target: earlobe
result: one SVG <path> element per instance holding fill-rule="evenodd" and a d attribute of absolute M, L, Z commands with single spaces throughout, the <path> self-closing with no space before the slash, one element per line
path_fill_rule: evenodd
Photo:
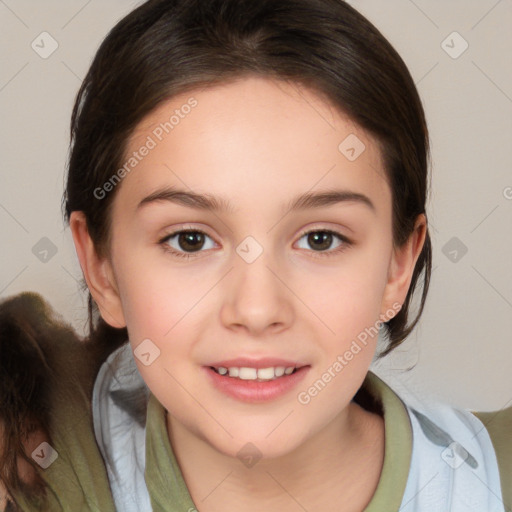
<path fill-rule="evenodd" d="M 110 261 L 105 257 L 99 257 L 89 233 L 85 216 L 82 211 L 73 211 L 70 217 L 70 225 L 75 247 L 86 283 L 94 300 L 98 306 L 102 317 L 111 327 L 121 328 L 126 326 L 120 298 Z"/>
<path fill-rule="evenodd" d="M 402 305 L 405 301 L 410 286 L 416 263 L 421 252 L 425 241 L 427 229 L 426 218 L 424 214 L 420 214 L 416 220 L 414 229 L 406 243 L 394 250 L 389 267 L 388 278 L 382 304 L 382 310 L 386 311 L 396 303 Z"/>

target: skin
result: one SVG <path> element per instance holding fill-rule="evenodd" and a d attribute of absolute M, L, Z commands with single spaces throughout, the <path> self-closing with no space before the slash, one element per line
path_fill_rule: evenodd
<path fill-rule="evenodd" d="M 413 270 L 425 238 L 425 218 L 420 216 L 407 244 L 397 249 L 392 242 L 391 192 L 385 177 L 377 142 L 321 96 L 299 85 L 257 77 L 247 78 L 171 98 L 142 121 L 129 141 L 127 156 L 138 149 L 155 129 L 193 96 L 199 103 L 120 183 L 113 205 L 110 253 L 99 259 L 88 233 L 82 212 L 71 214 L 71 230 L 85 278 L 104 319 L 115 327 L 127 326 L 133 350 L 147 337 L 160 349 L 160 356 L 148 367 L 136 359 L 141 376 L 167 411 L 168 435 L 194 502 L 201 511 L 262 510 L 339 510 L 339 500 L 343 500 L 345 511 L 360 511 L 368 504 L 378 484 L 384 456 L 384 419 L 351 401 L 364 380 L 376 349 L 376 336 L 306 406 L 298 402 L 297 394 L 308 389 L 346 351 L 358 334 L 405 300 Z M 309 373 L 297 389 L 272 401 L 251 405 L 226 396 L 210 385 L 203 368 L 206 364 L 243 355 L 281 357 L 310 365 Z M 137 208 L 141 200 L 163 186 L 174 186 L 197 193 L 218 196 L 232 202 L 232 212 L 204 211 L 167 201 L 156 201 Z M 357 201 L 345 201 L 332 205 L 289 212 L 286 205 L 300 193 L 342 189 L 367 196 L 374 208 Z M 164 246 L 185 253 L 191 249 L 176 238 L 159 243 L 167 235 L 184 228 L 204 230 L 208 236 L 189 260 L 164 251 Z M 367 147 L 352 163 L 337 148 L 349 134 L 355 134 Z M 253 237 L 264 251 L 253 263 L 246 263 L 235 250 L 247 236 Z M 263 457 L 252 469 L 242 465 L 236 454 L 248 442 L 254 443 Z M 303 232 L 333 230 L 352 242 L 342 242 L 335 236 L 325 244 L 311 240 Z"/>

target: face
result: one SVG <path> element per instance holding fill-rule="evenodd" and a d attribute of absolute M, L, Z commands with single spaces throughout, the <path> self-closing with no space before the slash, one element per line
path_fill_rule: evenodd
<path fill-rule="evenodd" d="M 292 451 L 344 414 L 365 377 L 375 351 L 379 319 L 388 320 L 403 301 L 407 286 L 397 286 L 399 263 L 392 241 L 391 191 L 386 181 L 376 141 L 314 92 L 298 86 L 261 78 L 248 78 L 175 97 L 146 117 L 129 140 L 127 166 L 113 204 L 111 250 L 108 268 L 140 373 L 155 396 L 169 412 L 169 422 L 232 457 L 249 441 L 270 458 Z M 293 374 L 262 382 L 218 375 L 211 367 L 246 367 L 241 373 L 253 379 L 257 368 L 298 367 Z M 115 307 L 104 302 L 101 310 Z"/>

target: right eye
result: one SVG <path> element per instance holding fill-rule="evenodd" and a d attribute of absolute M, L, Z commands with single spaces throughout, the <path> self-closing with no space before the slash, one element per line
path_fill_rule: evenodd
<path fill-rule="evenodd" d="M 206 249 L 213 248 L 215 244 L 209 235 L 200 230 L 195 229 L 193 230 L 179 230 L 167 235 L 159 242 L 166 251 L 176 256 L 188 258 L 194 257 L 191 253 L 202 252 L 201 249 L 205 249 L 206 238 L 212 242 L 211 247 L 206 247 Z"/>

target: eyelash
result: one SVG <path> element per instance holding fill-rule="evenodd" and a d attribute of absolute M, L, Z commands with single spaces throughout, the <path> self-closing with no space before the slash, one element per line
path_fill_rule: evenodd
<path fill-rule="evenodd" d="M 299 240 L 306 235 L 313 233 L 325 233 L 330 234 L 339 239 L 342 243 L 337 249 L 322 251 L 310 251 L 314 256 L 312 257 L 319 257 L 321 258 L 334 256 L 342 252 L 354 244 L 353 242 L 343 235 L 335 231 L 327 229 L 312 229 L 303 231 L 299 236 Z M 169 246 L 166 242 L 177 235 L 185 233 L 199 233 L 211 238 L 207 233 L 199 229 L 181 229 L 168 234 L 158 242 L 166 253 L 188 260 L 197 257 L 196 254 L 205 251 L 198 251 L 191 253 L 177 251 L 169 247 Z"/>

